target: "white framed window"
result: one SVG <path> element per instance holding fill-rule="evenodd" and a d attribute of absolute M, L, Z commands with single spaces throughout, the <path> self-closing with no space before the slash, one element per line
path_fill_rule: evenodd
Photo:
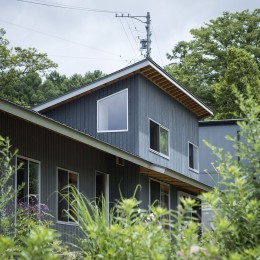
<path fill-rule="evenodd" d="M 17 203 L 19 204 L 23 204 L 24 206 L 29 205 L 35 205 L 40 203 L 40 162 L 35 160 L 20 156 L 16 156 L 16 164 L 19 168 L 16 173 L 16 181 L 17 199 Z"/>
<path fill-rule="evenodd" d="M 170 208 L 170 185 L 153 179 L 150 179 L 150 184 L 149 186 L 150 190 L 149 194 L 150 200 L 150 205 L 159 205 L 163 208 L 167 209 L 168 211 Z"/>
<path fill-rule="evenodd" d="M 76 218 L 75 214 L 74 213 L 70 208 L 70 197 L 68 185 L 72 185 L 76 187 L 78 190 L 78 180 L 79 176 L 78 173 L 74 172 L 61 168 L 57 168 L 58 197 L 57 206 L 57 218 L 58 222 L 74 223 L 72 219 L 68 216 L 71 215 Z"/>
<path fill-rule="evenodd" d="M 189 161 L 188 166 L 189 164 L 189 169 L 190 169 L 198 173 L 199 171 L 199 160 L 198 162 L 199 158 L 198 153 L 199 153 L 198 148 L 199 147 L 190 142 L 188 142 L 188 159 Z"/>
<path fill-rule="evenodd" d="M 149 121 L 150 133 L 150 150 L 159 154 L 167 158 L 169 158 L 169 130 L 156 122 L 150 119 Z"/>
<path fill-rule="evenodd" d="M 117 132 L 128 131 L 128 89 L 123 90 L 111 95 L 97 101 L 97 132 Z"/>

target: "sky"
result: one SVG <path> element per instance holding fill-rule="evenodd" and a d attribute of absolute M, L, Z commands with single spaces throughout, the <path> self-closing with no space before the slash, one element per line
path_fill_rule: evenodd
<path fill-rule="evenodd" d="M 18 46 L 24 48 L 33 47 L 41 53 L 46 53 L 50 59 L 58 64 L 57 72 L 70 76 L 74 74 L 84 74 L 89 71 L 100 70 L 106 74 L 112 73 L 144 58 L 146 51 L 140 51 L 140 39 L 146 39 L 145 23 L 135 19 L 118 17 L 115 15 L 145 16 L 140 20 L 146 21 L 145 15 L 150 11 L 151 21 L 151 58 L 162 67 L 171 62 L 165 57 L 179 41 L 191 41 L 190 29 L 199 28 L 210 20 L 222 16 L 223 12 L 240 12 L 247 9 L 251 11 L 260 7 L 260 0 L 163 0 L 159 1 L 151 0 L 26 0 L 0 0 L 0 28 L 4 28 L 6 32 L 5 36 L 9 41 L 12 47 Z"/>

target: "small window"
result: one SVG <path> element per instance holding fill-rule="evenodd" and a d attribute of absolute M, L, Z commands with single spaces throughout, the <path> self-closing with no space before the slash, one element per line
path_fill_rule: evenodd
<path fill-rule="evenodd" d="M 150 121 L 150 149 L 168 157 L 169 155 L 169 147 L 168 130 L 157 123 L 151 120 Z"/>
<path fill-rule="evenodd" d="M 197 172 L 198 172 L 199 169 L 198 164 L 198 147 L 193 144 L 189 142 L 188 145 L 189 161 L 189 168 Z"/>
<path fill-rule="evenodd" d="M 160 205 L 161 207 L 166 209 L 169 210 L 170 208 L 170 196 L 169 191 L 170 193 L 170 189 L 169 185 L 161 182 L 150 179 L 150 204 L 152 204 L 156 206 Z"/>
<path fill-rule="evenodd" d="M 18 192 L 17 195 L 17 201 L 18 203 L 34 205 L 39 203 L 40 189 L 40 163 L 26 158 L 17 157 L 17 166 L 21 166 L 20 167 L 17 171 L 16 178 L 16 188 Z"/>
<path fill-rule="evenodd" d="M 97 131 L 100 132 L 111 132 L 124 131 L 128 131 L 128 89 L 124 89 L 126 90 L 121 91 L 102 99 L 97 101 Z"/>
<path fill-rule="evenodd" d="M 74 221 L 68 216 L 71 215 L 74 217 L 76 217 L 75 215 L 70 208 L 70 199 L 68 185 L 72 185 L 78 188 L 78 174 L 67 170 L 61 169 L 59 167 L 58 172 L 58 221 L 69 222 Z"/>

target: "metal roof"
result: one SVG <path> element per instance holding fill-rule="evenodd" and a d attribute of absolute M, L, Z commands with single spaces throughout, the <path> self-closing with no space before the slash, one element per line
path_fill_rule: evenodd
<path fill-rule="evenodd" d="M 160 66 L 150 59 L 146 59 L 141 61 L 130 66 L 113 73 L 102 78 L 72 91 L 54 99 L 39 105 L 32 109 L 38 112 L 43 112 L 48 110 L 54 107 L 56 107 L 82 96 L 88 94 L 101 88 L 106 87 L 125 78 L 129 77 L 136 74 L 141 74 L 165 92 L 184 106 L 191 111 L 200 118 L 204 118 L 214 114 L 205 104 L 204 104 L 185 88 L 182 86 L 175 80 L 164 70 Z"/>

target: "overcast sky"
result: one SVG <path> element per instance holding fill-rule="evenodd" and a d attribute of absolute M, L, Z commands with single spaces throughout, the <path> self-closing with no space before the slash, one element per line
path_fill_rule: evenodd
<path fill-rule="evenodd" d="M 129 18 L 116 18 L 115 13 L 136 16 L 146 16 L 147 12 L 151 14 L 152 46 L 151 58 L 161 66 L 165 66 L 169 62 L 166 58 L 166 53 L 170 51 L 179 41 L 192 39 L 188 31 L 193 28 L 199 28 L 205 23 L 222 15 L 224 11 L 234 12 L 248 9 L 252 11 L 260 6 L 260 0 L 160 0 L 86 0 L 29 0 L 25 2 L 14 0 L 0 0 L 0 26 L 6 30 L 6 37 L 10 42 L 10 46 L 33 47 L 43 53 L 47 53 L 49 58 L 58 64 L 58 71 L 69 76 L 75 73 L 83 74 L 88 71 L 100 70 L 107 74 L 122 68 L 132 63 L 142 59 L 138 37 L 146 38 L 145 24 Z M 46 5 L 60 5 L 67 8 L 50 7 Z M 45 5 L 32 4 L 27 2 L 41 3 Z M 87 11 L 88 7 L 97 11 Z M 98 12 L 103 9 L 107 12 Z"/>

